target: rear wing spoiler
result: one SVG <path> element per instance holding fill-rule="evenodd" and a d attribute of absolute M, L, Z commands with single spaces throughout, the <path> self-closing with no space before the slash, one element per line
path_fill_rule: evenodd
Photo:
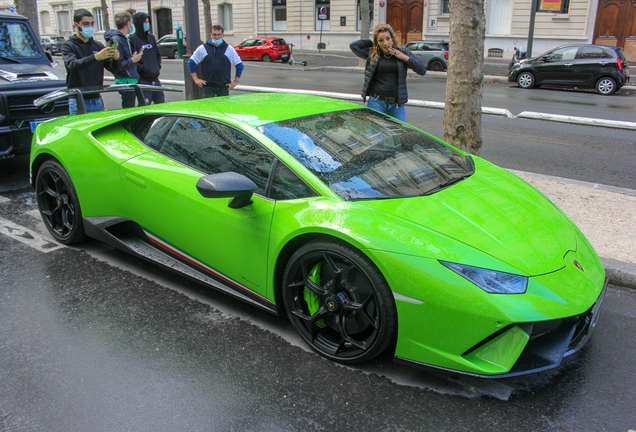
<path fill-rule="evenodd" d="M 146 106 L 146 102 L 142 91 L 164 91 L 181 92 L 183 91 L 167 87 L 147 85 L 143 84 L 116 84 L 108 86 L 104 86 L 64 89 L 59 90 L 49 93 L 34 100 L 34 105 L 38 107 L 44 107 L 51 104 L 51 107 L 54 107 L 54 102 L 61 99 L 65 99 L 71 97 L 75 97 L 77 101 L 77 114 L 86 114 L 86 109 L 84 99 L 86 95 L 129 90 L 135 92 L 139 106 Z M 46 112 L 46 107 L 42 110 Z"/>

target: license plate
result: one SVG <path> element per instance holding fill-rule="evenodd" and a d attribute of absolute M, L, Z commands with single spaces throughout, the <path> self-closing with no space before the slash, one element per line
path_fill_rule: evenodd
<path fill-rule="evenodd" d="M 41 123 L 45 121 L 50 120 L 49 118 L 45 119 L 42 119 L 34 121 L 31 121 L 30 124 L 31 132 L 34 133 L 37 126 Z"/>

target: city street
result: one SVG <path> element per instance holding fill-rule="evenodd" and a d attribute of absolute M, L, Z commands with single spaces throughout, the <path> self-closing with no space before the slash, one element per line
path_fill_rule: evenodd
<path fill-rule="evenodd" d="M 22 157 L 0 163 L 0 431 L 44 430 L 49 431 L 341 431 L 627 431 L 636 430 L 636 337 L 636 290 L 610 285 L 594 336 L 586 346 L 553 370 L 523 377 L 490 380 L 398 365 L 386 357 L 353 369 L 326 360 L 309 350 L 286 318 L 277 317 L 169 273 L 95 241 L 71 248 L 52 243 L 38 214 L 34 193 L 28 182 L 28 158 Z M 636 194 L 636 135 L 634 131 L 484 115 L 482 157 L 505 168 L 598 186 L 601 191 L 616 188 L 631 198 Z M 555 90 L 525 90 L 505 84 L 485 84 L 483 105 L 518 112 L 533 111 L 628 121 L 636 119 L 636 95 L 628 93 L 605 97 L 587 92 Z M 240 85 L 315 90 L 359 94 L 363 75 L 343 72 L 311 72 L 289 66 L 287 71 L 248 62 Z M 409 78 L 409 99 L 444 102 L 445 79 Z M 408 122 L 436 136 L 442 137 L 443 110 L 407 107 Z M 174 60 L 164 62 L 163 80 L 183 80 L 182 63 Z M 118 94 L 104 96 L 108 110 L 120 106 Z M 184 100 L 184 93 L 167 93 L 167 100 Z"/>

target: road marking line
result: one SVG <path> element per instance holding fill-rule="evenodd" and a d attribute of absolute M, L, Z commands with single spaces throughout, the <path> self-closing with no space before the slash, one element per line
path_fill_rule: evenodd
<path fill-rule="evenodd" d="M 10 199 L 2 196 L 0 196 L 0 203 L 3 203 L 11 201 Z"/>
<path fill-rule="evenodd" d="M 0 218 L 0 233 L 19 241 L 41 252 L 46 253 L 54 251 L 65 247 L 65 246 L 57 243 L 38 233 L 16 224 L 6 219 Z"/>

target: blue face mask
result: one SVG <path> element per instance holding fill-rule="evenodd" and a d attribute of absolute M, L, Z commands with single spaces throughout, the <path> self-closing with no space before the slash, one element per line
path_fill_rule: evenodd
<path fill-rule="evenodd" d="M 81 27 L 80 25 L 80 34 L 85 38 L 89 39 L 93 37 L 94 33 L 94 28 L 92 27 Z"/>
<path fill-rule="evenodd" d="M 129 34 L 133 34 L 135 32 L 135 28 L 134 24 L 131 23 L 131 28 Z"/>
<path fill-rule="evenodd" d="M 150 23 L 144 23 L 143 26 L 144 31 L 147 32 L 150 30 Z"/>
<path fill-rule="evenodd" d="M 211 42 L 216 45 L 220 45 L 223 41 L 223 39 L 215 40 L 216 39 L 211 39 Z"/>

